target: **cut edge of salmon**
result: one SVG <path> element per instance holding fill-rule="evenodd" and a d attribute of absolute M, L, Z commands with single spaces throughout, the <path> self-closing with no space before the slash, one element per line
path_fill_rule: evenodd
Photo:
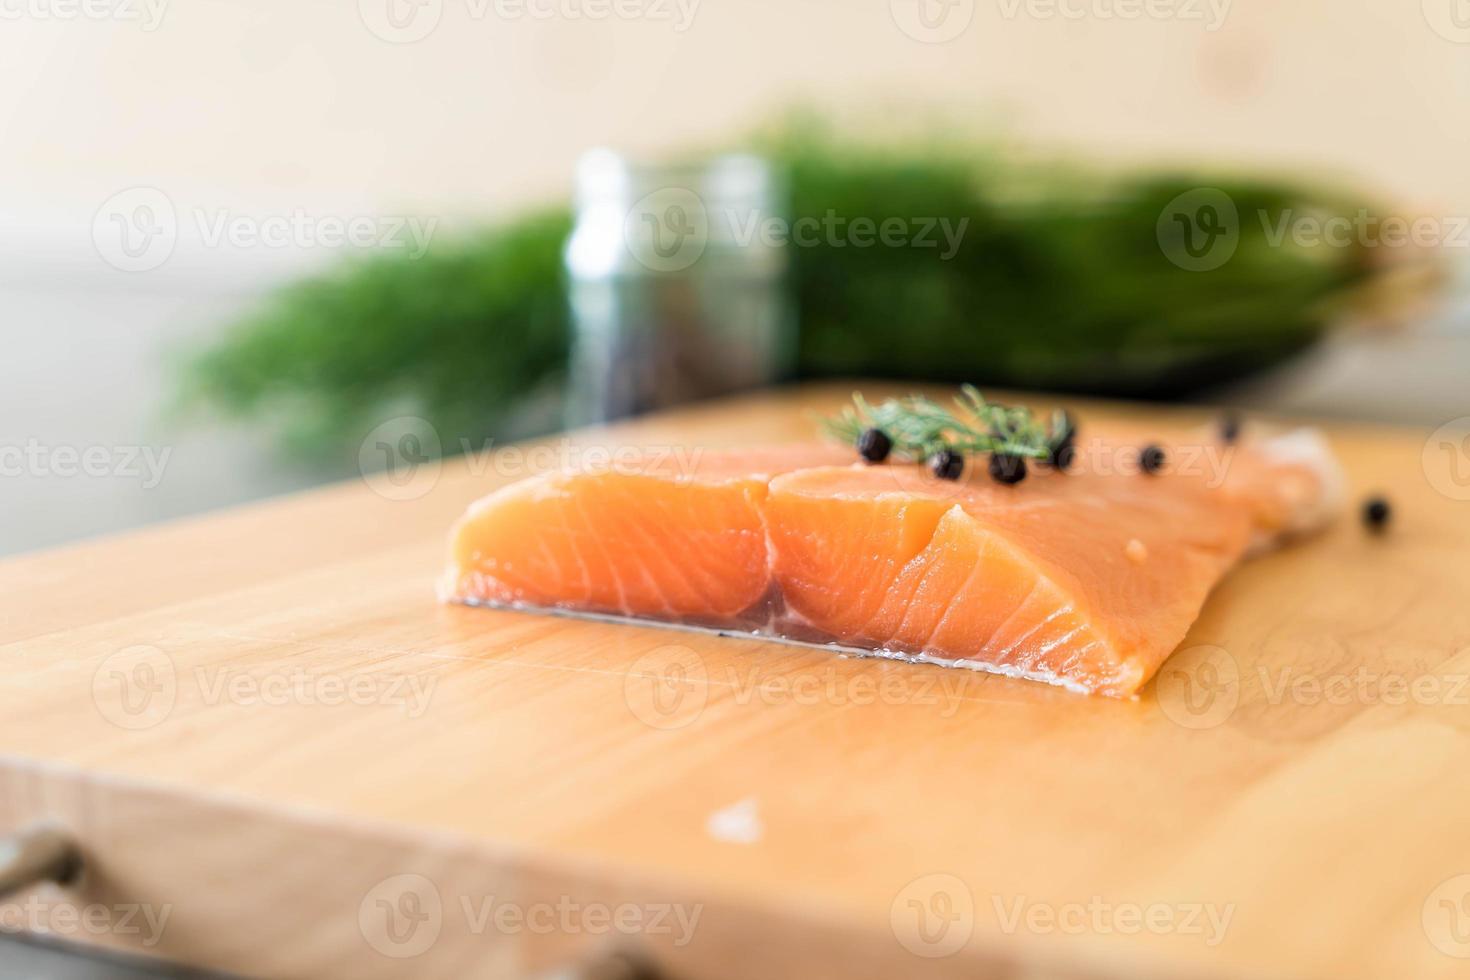
<path fill-rule="evenodd" d="M 864 659 L 876 659 L 968 670 L 1016 679 L 1040 682 L 1079 694 L 1105 694 L 1116 697 L 1126 697 L 1130 695 L 1109 693 L 1107 689 L 1088 687 L 1072 679 L 1045 670 L 1028 670 L 984 661 L 945 658 L 926 653 L 910 653 L 900 650 L 860 647 L 836 641 L 802 639 L 798 637 L 695 623 L 590 611 L 567 607 L 547 606 L 528 603 L 490 601 L 441 594 L 443 602 L 470 608 L 512 611 L 559 617 L 573 620 L 638 626 L 682 632 L 692 632 L 725 638 L 740 638 L 837 653 Z"/>

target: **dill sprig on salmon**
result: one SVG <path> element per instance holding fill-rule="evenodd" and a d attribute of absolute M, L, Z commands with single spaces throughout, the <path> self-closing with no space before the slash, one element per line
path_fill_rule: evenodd
<path fill-rule="evenodd" d="M 963 471 L 963 455 L 991 455 L 990 472 L 1001 483 L 1016 483 L 1025 476 L 1025 459 L 1040 460 L 1065 470 L 1074 451 L 1076 427 L 1066 411 L 1056 410 L 1045 427 L 1028 408 L 989 401 L 973 385 L 964 385 L 954 400 L 954 411 L 923 395 L 911 395 L 872 405 L 859 394 L 853 394 L 853 405 L 834 416 L 822 419 L 824 430 L 835 439 L 857 447 L 865 461 L 882 462 L 893 452 L 910 461 L 927 460 L 936 477 L 956 480 Z"/>

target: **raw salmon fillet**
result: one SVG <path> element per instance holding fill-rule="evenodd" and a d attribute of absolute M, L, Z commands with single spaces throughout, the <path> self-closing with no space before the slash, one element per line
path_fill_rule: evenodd
<path fill-rule="evenodd" d="M 500 489 L 474 504 L 454 529 L 441 597 L 460 603 L 594 613 L 734 630 L 1048 681 L 1089 692 L 1128 697 L 1148 680 L 1184 637 L 1213 587 L 1244 554 L 1323 523 L 1337 505 L 1335 465 L 1321 440 L 1308 431 L 1253 444 L 1210 446 L 1205 439 L 1165 441 L 1115 431 L 1081 440 L 1076 464 L 1066 474 L 1035 466 L 1027 480 L 1012 486 L 989 480 L 982 461 L 961 481 L 940 480 L 912 463 L 854 464 L 852 449 L 812 445 L 695 454 L 686 466 L 650 457 L 645 464 L 540 475 Z M 1171 465 L 1152 475 L 1137 470 L 1137 448 L 1150 440 L 1165 446 Z"/>

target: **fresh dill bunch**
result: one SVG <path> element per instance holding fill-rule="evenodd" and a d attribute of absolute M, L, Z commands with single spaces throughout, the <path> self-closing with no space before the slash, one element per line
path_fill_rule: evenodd
<path fill-rule="evenodd" d="M 833 438 L 854 446 L 866 430 L 878 429 L 891 441 L 893 451 L 912 461 L 923 460 L 943 450 L 971 454 L 997 454 L 1047 460 L 1055 447 L 1069 438 L 1070 422 L 1063 411 L 1053 413 L 1049 428 L 1038 421 L 1028 408 L 987 401 L 976 387 L 966 384 L 954 401 L 954 411 L 922 395 L 903 396 L 874 405 L 855 392 L 852 405 L 836 415 L 822 419 L 823 428 Z"/>

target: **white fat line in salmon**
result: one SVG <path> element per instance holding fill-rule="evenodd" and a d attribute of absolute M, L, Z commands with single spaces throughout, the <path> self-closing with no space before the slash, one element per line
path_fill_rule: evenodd
<path fill-rule="evenodd" d="M 1081 694 L 1091 693 L 1088 688 L 1071 679 L 1048 672 L 974 660 L 939 657 L 921 653 L 915 654 L 885 649 L 870 649 L 837 642 L 821 642 L 786 636 L 774 631 L 774 626 L 768 625 L 763 629 L 739 629 L 705 626 L 681 622 L 517 602 L 505 602 L 455 595 L 452 584 L 441 584 L 440 599 L 469 607 L 506 609 L 529 613 L 618 624 L 633 624 L 643 627 L 679 632 L 691 632 L 722 637 L 745 638 L 828 652 L 860 659 L 873 659 L 932 665 L 1011 678 L 1035 681 Z"/>
<path fill-rule="evenodd" d="M 1115 934 L 1134 935 L 1146 932 L 1157 935 L 1203 936 L 1206 947 L 1213 947 L 1222 942 L 1235 913 L 1235 905 L 1198 902 L 1112 902 L 1095 895 L 1085 902 L 1032 902 L 1022 895 L 1009 900 L 992 894 L 992 902 L 1001 930 L 1010 935 L 1022 930 L 1033 934 L 1102 935 Z"/>

